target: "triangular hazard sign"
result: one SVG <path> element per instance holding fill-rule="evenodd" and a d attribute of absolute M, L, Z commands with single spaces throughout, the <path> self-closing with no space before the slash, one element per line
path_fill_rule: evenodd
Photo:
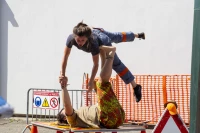
<path fill-rule="evenodd" d="M 45 98 L 43 102 L 42 107 L 49 107 L 49 104 L 46 98 Z"/>
<path fill-rule="evenodd" d="M 166 108 L 164 112 L 160 118 L 158 122 L 154 128 L 155 129 L 151 132 L 154 133 L 189 133 L 189 132 L 185 124 L 179 115 L 179 114 L 174 115 L 170 115 L 170 114 L 167 108 Z"/>

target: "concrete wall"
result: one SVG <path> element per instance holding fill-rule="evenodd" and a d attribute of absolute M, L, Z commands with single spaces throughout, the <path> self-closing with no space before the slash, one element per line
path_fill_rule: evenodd
<path fill-rule="evenodd" d="M 146 41 L 136 39 L 134 42 L 128 43 L 114 44 L 117 48 L 117 53 L 121 59 L 134 74 L 190 74 L 191 64 L 192 33 L 193 17 L 193 1 L 187 0 L 139 0 L 108 0 L 83 0 L 72 0 L 74 1 L 61 0 L 57 1 L 53 0 L 28 0 L 24 1 L 20 0 L 0 0 L 0 60 L 0 95 L 7 99 L 15 108 L 15 113 L 26 113 L 26 94 L 28 89 L 33 87 L 38 88 L 60 88 L 58 81 L 59 74 L 63 52 L 68 34 L 72 33 L 72 29 L 76 24 L 82 20 L 86 23 L 90 25 L 103 28 L 110 31 L 132 31 L 136 33 L 141 32 L 146 32 Z M 73 46 L 67 68 L 67 76 L 69 77 L 70 89 L 81 89 L 83 72 L 91 73 L 92 63 L 91 55 L 78 50 Z"/>

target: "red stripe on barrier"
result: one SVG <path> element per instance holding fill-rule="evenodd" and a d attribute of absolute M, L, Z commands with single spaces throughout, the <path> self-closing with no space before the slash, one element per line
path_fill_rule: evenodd
<path fill-rule="evenodd" d="M 168 110 L 167 109 L 165 113 L 162 118 L 162 119 L 159 124 L 159 128 L 156 128 L 155 132 L 153 133 L 161 133 L 167 122 L 170 117 L 170 114 Z"/>
<path fill-rule="evenodd" d="M 172 117 L 178 127 L 181 132 L 182 133 L 188 133 L 188 132 L 185 126 L 184 126 L 182 121 L 180 117 L 178 116 L 180 115 L 173 115 Z"/>

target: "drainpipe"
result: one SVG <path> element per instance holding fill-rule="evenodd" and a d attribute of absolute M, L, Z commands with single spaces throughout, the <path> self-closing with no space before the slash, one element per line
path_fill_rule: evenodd
<path fill-rule="evenodd" d="M 192 57 L 191 76 L 191 81 L 190 106 L 190 133 L 200 133 L 200 129 L 199 125 L 200 121 L 200 0 L 195 0 L 194 5 L 194 10 L 193 35 L 192 53 Z"/>

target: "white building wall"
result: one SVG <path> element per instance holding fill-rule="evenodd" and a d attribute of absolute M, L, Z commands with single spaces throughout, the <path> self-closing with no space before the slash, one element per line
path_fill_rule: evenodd
<path fill-rule="evenodd" d="M 0 77 L 0 95 L 7 99 L 15 108 L 15 113 L 26 114 L 26 93 L 29 88 L 60 88 L 58 81 L 59 74 L 63 52 L 67 36 L 71 33 L 74 26 L 83 19 L 85 23 L 90 25 L 103 28 L 110 31 L 132 31 L 136 33 L 145 31 L 146 35 L 146 40 L 140 40 L 136 39 L 134 42 L 128 43 L 114 44 L 117 48 L 117 53 L 126 66 L 131 70 L 133 74 L 190 74 L 191 64 L 192 33 L 193 23 L 193 1 L 187 0 L 108 0 L 72 0 L 74 1 L 62 0 L 57 1 L 55 0 L 0 0 Z M 66 72 L 69 79 L 70 89 L 81 89 L 83 72 L 90 73 L 92 66 L 92 60 L 91 55 L 77 50 L 74 46 L 70 56 Z"/>

